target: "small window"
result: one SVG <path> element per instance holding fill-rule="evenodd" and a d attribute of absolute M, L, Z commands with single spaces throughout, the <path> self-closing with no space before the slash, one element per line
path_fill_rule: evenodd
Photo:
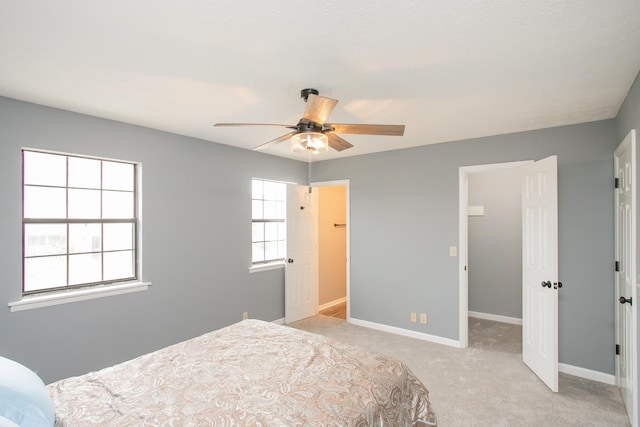
<path fill-rule="evenodd" d="M 252 264 L 266 263 L 284 259 L 286 250 L 286 184 L 272 181 L 253 179 L 252 184 Z"/>
<path fill-rule="evenodd" d="M 137 165 L 133 163 L 27 150 L 23 150 L 23 294 L 28 294 L 134 280 L 138 278 L 137 245 L 138 212 L 136 188 Z"/>

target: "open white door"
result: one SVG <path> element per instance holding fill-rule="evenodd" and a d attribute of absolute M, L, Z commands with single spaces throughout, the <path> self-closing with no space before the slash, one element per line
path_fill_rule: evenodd
<path fill-rule="evenodd" d="M 616 370 L 616 382 L 621 391 L 632 425 L 637 426 L 638 397 L 637 384 L 634 380 L 635 370 L 635 362 L 637 355 L 636 325 L 637 313 L 637 293 L 635 288 L 636 272 L 636 202 L 635 189 L 636 185 L 635 158 L 635 130 L 632 130 L 616 150 L 614 154 L 616 187 L 615 198 L 616 209 L 615 228 L 615 249 L 616 271 L 615 275 L 616 297 L 616 341 L 617 345 Z"/>
<path fill-rule="evenodd" d="M 303 186 L 287 185 L 287 261 L 285 269 L 285 323 L 291 323 L 315 315 L 317 311 L 316 238 L 316 204 L 317 196 L 315 192 L 309 193 L 309 187 Z"/>
<path fill-rule="evenodd" d="M 552 156 L 523 167 L 523 343 L 523 360 L 542 381 L 554 392 L 558 392 L 558 288 L 562 286 L 558 281 L 557 196 L 557 156 Z"/>

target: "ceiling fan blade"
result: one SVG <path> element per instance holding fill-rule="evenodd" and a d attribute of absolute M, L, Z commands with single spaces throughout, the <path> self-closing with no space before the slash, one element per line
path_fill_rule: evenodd
<path fill-rule="evenodd" d="M 344 139 L 337 135 L 328 131 L 326 134 L 328 138 L 328 143 L 331 148 L 337 151 L 341 151 L 353 147 L 353 145 Z"/>
<path fill-rule="evenodd" d="M 333 128 L 334 132 L 344 134 L 382 135 L 393 136 L 403 136 L 405 128 L 405 125 L 395 125 L 373 124 L 330 124 L 328 123 L 324 126 Z"/>
<path fill-rule="evenodd" d="M 335 107 L 338 102 L 337 100 L 332 99 L 320 96 L 314 94 L 310 94 L 307 99 L 307 105 L 303 116 L 304 118 L 321 125 L 324 124 L 328 117 Z"/>
<path fill-rule="evenodd" d="M 296 127 L 291 125 L 279 124 L 275 124 L 255 123 L 216 123 L 212 126 L 264 126 L 279 127 L 290 128 L 295 129 Z"/>
<path fill-rule="evenodd" d="M 294 134 L 299 133 L 296 131 L 286 134 L 281 136 L 265 143 L 253 148 L 253 150 L 262 150 L 277 144 L 291 138 Z"/>

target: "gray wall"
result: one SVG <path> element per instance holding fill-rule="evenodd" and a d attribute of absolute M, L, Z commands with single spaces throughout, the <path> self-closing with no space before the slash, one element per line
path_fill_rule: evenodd
<path fill-rule="evenodd" d="M 616 119 L 617 131 L 617 143 L 621 143 L 631 129 L 636 129 L 636 144 L 640 143 L 640 73 L 639 73 L 627 97 L 620 110 Z M 640 383 L 640 350 L 637 355 L 638 357 L 636 365 L 636 383 Z M 636 151 L 636 170 L 638 175 L 640 175 L 640 154 Z M 640 324 L 636 324 L 637 342 L 640 346 Z M 640 225 L 638 226 L 637 231 L 636 242 L 640 242 Z M 636 263 L 640 268 L 640 250 L 638 250 Z M 636 425 L 640 425 L 640 414 L 636 414 Z M 640 218 L 636 218 L 637 224 L 640 224 Z M 640 193 L 640 187 L 635 190 Z"/>
<path fill-rule="evenodd" d="M 428 333 L 457 340 L 459 328 L 459 287 L 458 258 L 449 257 L 449 246 L 458 246 L 458 175 L 460 166 L 538 159 L 554 154 L 558 156 L 559 218 L 559 276 L 565 285 L 559 295 L 559 356 L 560 362 L 610 374 L 614 372 L 613 347 L 614 343 L 612 266 L 613 258 L 613 154 L 616 144 L 615 121 L 607 120 L 598 122 L 433 145 L 319 162 L 312 167 L 314 181 L 350 179 L 351 268 L 350 295 L 352 318 Z M 428 313 L 428 325 L 411 323 L 408 316 L 411 311 Z"/>
<path fill-rule="evenodd" d="M 521 168 L 509 168 L 489 172 L 471 173 L 468 177 L 468 206 L 482 206 L 485 213 L 481 216 L 468 216 L 468 309 L 472 311 L 521 319 L 522 315 L 522 203 Z"/>
<path fill-rule="evenodd" d="M 240 320 L 242 311 L 249 311 L 251 317 L 272 320 L 284 317 L 283 270 L 249 274 L 250 250 L 250 179 L 254 177 L 306 182 L 306 164 L 129 125 L 0 98 L 0 302 L 20 300 L 21 266 L 20 147 L 31 147 L 143 162 L 143 279 L 154 283 L 149 291 L 14 313 L 0 307 L 0 354 L 20 361 L 39 372 L 46 382 L 103 367 Z M 351 315 L 356 318 L 458 340 L 458 259 L 449 257 L 449 246 L 458 246 L 458 167 L 533 159 L 558 154 L 560 277 L 565 285 L 560 294 L 560 362 L 613 374 L 613 231 L 612 154 L 625 128 L 640 127 L 640 89 L 637 81 L 617 120 L 612 120 L 448 143 L 313 163 L 313 181 L 350 179 L 351 241 Z M 409 312 L 427 312 L 429 325 L 409 323 Z"/>
<path fill-rule="evenodd" d="M 0 279 L 0 355 L 14 359 L 38 371 L 46 382 L 100 368 L 241 320 L 243 310 L 255 319 L 274 320 L 284 317 L 283 270 L 248 274 L 251 258 L 251 177 L 306 183 L 306 164 L 268 155 L 7 99 L 0 99 Z M 5 303 L 21 299 L 21 146 L 142 162 L 143 279 L 154 283 L 148 291 L 11 313 Z"/>

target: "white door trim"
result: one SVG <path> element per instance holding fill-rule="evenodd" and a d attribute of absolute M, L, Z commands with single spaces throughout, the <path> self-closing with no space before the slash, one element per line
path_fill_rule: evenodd
<path fill-rule="evenodd" d="M 459 276 L 459 339 L 460 347 L 464 348 L 468 347 L 468 277 L 466 267 L 468 264 L 468 231 L 467 226 L 468 204 L 468 175 L 472 173 L 489 172 L 504 169 L 521 167 L 533 163 L 533 161 L 520 161 L 501 163 L 459 167 Z"/>
<path fill-rule="evenodd" d="M 347 300 L 346 309 L 346 321 L 349 323 L 351 319 L 351 312 L 350 308 L 351 304 L 350 287 L 350 228 L 351 224 L 350 217 L 350 180 L 348 179 L 343 180 L 323 181 L 310 183 L 311 187 L 322 187 L 343 186 L 345 187 L 346 207 L 346 253 L 347 257 L 346 264 L 346 296 Z M 317 259 L 316 262 L 316 273 L 319 269 L 317 267 Z M 318 238 L 316 228 L 316 242 Z M 319 286 L 319 279 L 315 281 Z M 318 205 L 316 204 L 316 210 Z M 317 294 L 319 295 L 319 289 Z"/>

